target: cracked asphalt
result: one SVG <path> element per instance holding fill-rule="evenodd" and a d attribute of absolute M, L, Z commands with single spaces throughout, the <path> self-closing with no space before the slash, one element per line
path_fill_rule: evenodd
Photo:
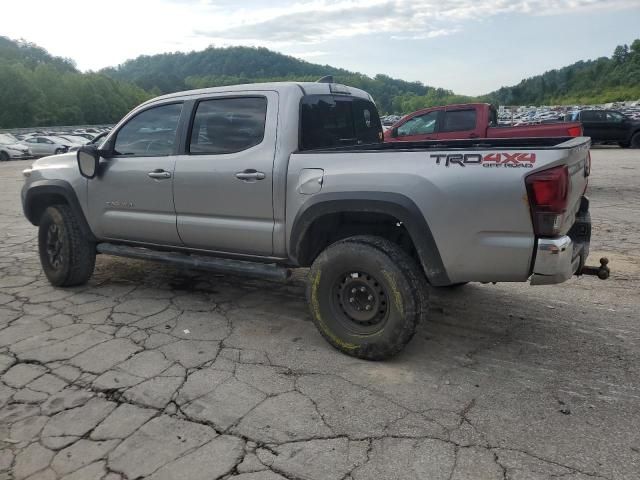
<path fill-rule="evenodd" d="M 640 479 L 640 155 L 638 151 L 603 148 L 594 150 L 590 191 L 594 229 L 591 263 L 604 253 L 611 259 L 612 278 L 605 283 L 593 277 L 575 278 L 560 286 L 532 287 L 523 284 L 471 285 L 451 291 L 431 291 L 430 316 L 406 350 L 392 361 L 372 363 L 343 356 L 325 343 L 310 321 L 303 294 L 302 271 L 287 285 L 185 270 L 151 263 L 99 256 L 94 277 L 84 288 L 53 289 L 42 274 L 36 252 L 36 229 L 23 218 L 19 198 L 25 162 L 7 162 L 0 165 L 0 479 L 28 480 L 211 479 L 258 480 L 307 479 L 533 480 Z"/>

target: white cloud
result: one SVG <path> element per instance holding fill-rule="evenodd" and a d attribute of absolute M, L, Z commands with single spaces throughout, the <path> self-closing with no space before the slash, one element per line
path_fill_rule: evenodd
<path fill-rule="evenodd" d="M 273 46 L 295 43 L 315 44 L 334 39 L 346 38 L 367 34 L 385 35 L 389 38 L 402 39 L 424 39 L 456 33 L 471 21 L 476 21 L 507 13 L 541 16 L 598 10 L 609 10 L 631 8 L 640 6 L 640 0 L 308 0 L 303 0 L 293 4 L 286 5 L 239 7 L 234 8 L 231 3 L 209 2 L 209 7 L 218 17 L 217 25 L 195 28 L 194 34 L 214 41 Z"/>

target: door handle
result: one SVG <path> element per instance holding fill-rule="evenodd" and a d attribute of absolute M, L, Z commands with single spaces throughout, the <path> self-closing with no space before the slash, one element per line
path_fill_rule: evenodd
<path fill-rule="evenodd" d="M 169 172 L 161 169 L 157 169 L 150 172 L 148 172 L 148 176 L 155 179 L 164 179 L 169 178 L 173 175 Z"/>
<path fill-rule="evenodd" d="M 249 181 L 262 180 L 266 178 L 265 173 L 257 171 L 252 169 L 249 169 L 244 171 L 235 173 L 235 177 L 239 179 L 245 181 Z"/>

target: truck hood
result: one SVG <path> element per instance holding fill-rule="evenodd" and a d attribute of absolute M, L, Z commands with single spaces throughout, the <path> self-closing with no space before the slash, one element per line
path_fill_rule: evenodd
<path fill-rule="evenodd" d="M 56 155 L 44 157 L 37 160 L 31 165 L 31 170 L 65 169 L 72 168 L 77 169 L 77 161 L 76 152 L 70 152 Z"/>

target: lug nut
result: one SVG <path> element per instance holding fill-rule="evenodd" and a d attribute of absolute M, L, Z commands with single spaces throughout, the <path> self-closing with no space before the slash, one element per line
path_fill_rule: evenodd
<path fill-rule="evenodd" d="M 371 295 L 368 296 L 368 301 L 372 301 L 373 300 L 373 296 Z"/>
<path fill-rule="evenodd" d="M 362 292 L 365 292 L 366 290 L 366 289 L 364 286 L 360 288 L 361 293 Z"/>
<path fill-rule="evenodd" d="M 366 309 L 367 311 L 371 310 L 371 306 L 370 305 L 366 305 L 365 307 L 365 311 Z"/>
<path fill-rule="evenodd" d="M 351 293 L 354 293 L 354 295 L 357 291 L 356 287 L 355 289 L 354 287 L 351 291 Z"/>
<path fill-rule="evenodd" d="M 354 303 L 355 299 L 356 298 L 350 297 L 349 300 L 350 303 Z"/>

